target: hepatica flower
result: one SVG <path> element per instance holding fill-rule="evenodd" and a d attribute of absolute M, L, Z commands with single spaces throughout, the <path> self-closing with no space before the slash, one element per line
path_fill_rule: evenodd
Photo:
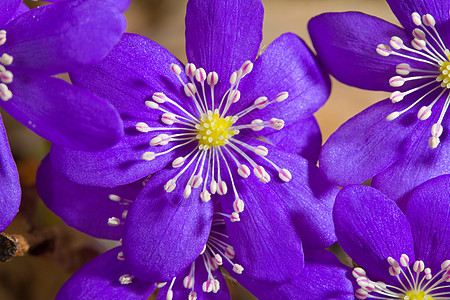
<path fill-rule="evenodd" d="M 357 299 L 392 299 L 423 300 L 450 299 L 450 242 L 448 221 L 450 217 L 450 206 L 448 200 L 448 196 L 450 192 L 450 175 L 443 175 L 430 180 L 416 188 L 412 194 L 404 214 L 397 205 L 378 190 L 365 186 L 351 186 L 343 188 L 337 196 L 333 213 L 338 241 L 343 249 L 359 266 L 352 271 L 356 285 L 355 294 Z"/>
<path fill-rule="evenodd" d="M 117 113 L 110 104 L 85 90 L 71 85 L 51 75 L 71 71 L 87 64 L 96 62 L 102 58 L 118 40 L 125 27 L 125 23 L 122 14 L 114 7 L 104 7 L 95 1 L 88 0 L 83 2 L 76 1 L 46 6 L 30 10 L 18 0 L 0 2 L 0 106 L 19 121 L 38 134 L 54 143 L 85 150 L 94 150 L 113 145 L 123 134 L 122 123 Z M 1 161 L 0 232 L 9 224 L 17 212 L 20 202 L 20 189 L 16 167 L 12 158 L 2 123 L 1 128 Z M 95 43 L 95 49 L 90 48 Z"/>
<path fill-rule="evenodd" d="M 450 103 L 450 45 L 449 22 L 450 3 L 446 1 L 425 1 L 417 0 L 399 1 L 391 0 L 387 2 L 404 28 L 398 27 L 375 17 L 356 12 L 324 14 L 312 19 L 309 25 L 310 34 L 318 54 L 331 74 L 343 82 L 360 88 L 392 92 L 390 98 L 372 106 L 351 119 L 339 128 L 324 145 L 320 159 L 320 164 L 331 180 L 340 185 L 359 183 L 374 176 L 373 185 L 389 195 L 394 200 L 407 199 L 411 191 L 414 187 L 432 177 L 449 173 L 447 137 L 449 133 L 447 110 Z"/>
<path fill-rule="evenodd" d="M 136 277 L 152 282 L 169 281 L 196 260 L 207 240 L 213 216 L 219 215 L 224 217 L 230 239 L 248 274 L 264 281 L 283 282 L 295 276 L 301 269 L 303 262 L 302 245 L 307 248 L 316 238 L 324 249 L 334 242 L 333 227 L 329 216 L 336 188 L 326 182 L 316 168 L 302 157 L 283 150 L 301 153 L 315 162 L 320 144 L 318 127 L 312 115 L 326 100 L 329 92 L 329 80 L 316 63 L 315 57 L 298 37 L 289 33 L 280 36 L 256 59 L 262 37 L 263 8 L 260 1 L 237 1 L 188 1 L 186 18 L 186 47 L 189 64 L 184 65 L 159 44 L 137 35 L 125 34 L 120 42 L 101 63 L 72 74 L 74 84 L 84 87 L 113 103 L 124 120 L 125 136 L 116 146 L 97 152 L 85 152 L 54 145 L 49 153 L 53 169 L 75 182 L 89 186 L 112 187 L 128 184 L 157 172 L 136 199 L 126 218 L 123 240 L 123 251 Z M 212 199 L 219 197 L 222 209 L 214 212 Z"/>

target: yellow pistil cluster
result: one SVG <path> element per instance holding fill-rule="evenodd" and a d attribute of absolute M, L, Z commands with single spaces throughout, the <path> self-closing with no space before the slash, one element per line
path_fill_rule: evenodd
<path fill-rule="evenodd" d="M 446 88 L 450 89 L 450 55 L 447 56 L 448 60 L 444 62 L 440 63 L 440 67 L 439 69 L 441 73 L 436 79 L 439 82 L 441 82 L 441 86 L 444 88 Z"/>
<path fill-rule="evenodd" d="M 403 299 L 406 300 L 433 300 L 433 297 L 431 296 L 426 295 L 423 291 L 410 291 L 408 292 L 407 292 Z"/>
<path fill-rule="evenodd" d="M 217 109 L 213 112 L 209 110 L 206 114 L 202 114 L 200 119 L 201 123 L 196 125 L 196 128 L 198 132 L 197 138 L 199 139 L 199 145 L 214 147 L 219 146 L 223 146 L 230 137 L 238 133 L 238 130 L 229 130 L 229 129 L 235 121 L 232 117 L 228 116 L 224 118 L 220 118 L 219 112 Z"/>

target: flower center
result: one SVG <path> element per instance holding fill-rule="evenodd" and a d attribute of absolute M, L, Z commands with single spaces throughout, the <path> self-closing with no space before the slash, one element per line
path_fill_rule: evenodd
<path fill-rule="evenodd" d="M 389 270 L 390 275 L 396 277 L 399 283 L 397 286 L 388 285 L 382 282 L 374 282 L 368 278 L 364 269 L 358 267 L 354 269 L 352 273 L 355 278 L 360 288 L 355 291 L 355 297 L 358 299 L 390 299 L 413 300 L 427 300 L 450 299 L 449 285 L 446 283 L 450 282 L 450 260 L 444 261 L 441 265 L 441 270 L 433 276 L 430 268 L 425 268 L 424 262 L 419 260 L 415 261 L 412 265 L 412 271 L 409 258 L 406 254 L 402 254 L 400 258 L 399 262 L 390 256 L 387 260 L 390 265 Z"/>
<path fill-rule="evenodd" d="M 228 116 L 224 118 L 221 118 L 217 109 L 213 113 L 210 109 L 206 114 L 202 114 L 201 119 L 201 124 L 196 126 L 198 133 L 197 137 L 199 140 L 199 145 L 214 147 L 219 146 L 224 146 L 228 139 L 240 132 L 237 130 L 229 130 L 232 125 L 235 121 L 235 119 Z"/>
<path fill-rule="evenodd" d="M 163 146 L 174 142 L 174 147 L 164 151 L 146 151 L 141 158 L 150 162 L 159 156 L 167 154 L 177 148 L 185 149 L 185 155 L 176 158 L 172 163 L 172 168 L 181 168 L 181 171 L 164 185 L 165 192 L 170 192 L 174 190 L 181 175 L 190 170 L 191 174 L 185 185 L 183 196 L 189 198 L 193 189 L 203 187 L 199 197 L 205 202 L 210 201 L 212 194 L 224 195 L 228 193 L 228 187 L 230 183 L 235 199 L 232 206 L 234 210 L 229 214 L 221 214 L 234 222 L 240 220 L 239 215 L 244 209 L 244 204 L 234 180 L 236 175 L 246 178 L 251 175 L 250 169 L 247 164 L 251 165 L 254 174 L 263 184 L 268 182 L 272 179 L 262 166 L 256 162 L 260 157 L 277 171 L 280 178 L 287 183 L 292 178 L 291 174 L 287 169 L 281 168 L 267 158 L 268 150 L 264 145 L 253 146 L 247 143 L 240 134 L 240 130 L 250 130 L 257 131 L 267 127 L 279 130 L 284 127 L 284 120 L 273 118 L 269 120 L 254 119 L 250 124 L 239 124 L 239 119 L 255 110 L 263 109 L 270 105 L 286 100 L 289 96 L 287 92 L 281 92 L 274 99 L 270 100 L 264 96 L 258 97 L 246 108 L 232 116 L 227 116 L 228 111 L 233 104 L 240 100 L 241 94 L 238 88 L 241 80 L 253 70 L 253 63 L 247 60 L 237 71 L 233 72 L 229 80 L 230 86 L 220 100 L 216 102 L 214 90 L 219 80 L 217 72 L 211 72 L 207 75 L 205 70 L 190 63 L 185 66 L 185 74 L 189 81 L 187 84 L 181 77 L 182 69 L 177 65 L 171 63 L 170 68 L 183 86 L 186 97 L 185 101 L 191 101 L 195 106 L 194 112 L 190 112 L 161 92 L 154 93 L 151 101 L 145 101 L 148 108 L 163 111 L 161 120 L 167 127 L 150 128 L 145 122 L 136 123 L 136 129 L 144 133 L 161 131 L 174 132 L 174 134 L 163 133 L 153 137 L 150 141 L 150 147 Z M 224 172 L 229 175 L 229 183 L 223 179 Z M 233 172 L 233 165 L 237 166 Z"/>
<path fill-rule="evenodd" d="M 417 27 L 411 32 L 414 38 L 411 42 L 412 48 L 405 45 L 402 39 L 396 36 L 391 37 L 390 46 L 385 44 L 379 44 L 376 49 L 377 53 L 383 56 L 395 55 L 404 58 L 408 63 L 402 63 L 396 66 L 396 73 L 401 76 L 395 76 L 389 79 L 389 84 L 393 87 L 402 87 L 404 83 L 409 81 L 418 83 L 410 89 L 405 91 L 395 91 L 391 94 L 390 98 L 393 103 L 401 102 L 405 96 L 415 92 L 418 99 L 406 108 L 400 111 L 394 111 L 385 118 L 390 122 L 414 107 L 424 99 L 429 99 L 429 104 L 423 106 L 418 110 L 417 117 L 420 120 L 426 120 L 431 116 L 434 105 L 442 98 L 445 98 L 445 102 L 442 107 L 438 121 L 431 128 L 431 136 L 428 141 L 430 148 L 434 149 L 439 145 L 441 136 L 443 131 L 442 122 L 450 103 L 450 51 L 443 41 L 436 28 L 436 21 L 432 15 L 426 14 L 421 17 L 416 11 L 412 15 L 412 20 Z M 416 76 L 404 77 L 412 73 Z M 410 63 L 413 63 L 416 67 L 412 67 Z"/>

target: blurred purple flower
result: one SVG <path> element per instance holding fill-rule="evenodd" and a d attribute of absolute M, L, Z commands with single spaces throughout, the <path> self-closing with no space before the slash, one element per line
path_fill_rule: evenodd
<path fill-rule="evenodd" d="M 88 64 L 94 63 L 102 59 L 117 41 L 125 28 L 125 21 L 122 15 L 116 8 L 104 7 L 97 1 L 74 1 L 52 5 L 47 5 L 30 10 L 19 0 L 1 1 L 0 9 L 0 106 L 20 122 L 38 134 L 54 143 L 83 150 L 97 150 L 115 144 L 123 136 L 122 121 L 114 108 L 104 100 L 97 97 L 82 88 L 73 86 L 62 80 L 52 77 L 52 75 L 76 70 Z M 1 145 L 1 159 L 0 232 L 8 225 L 17 213 L 20 202 L 20 187 L 16 167 L 11 155 L 3 124 L 0 127 Z"/>
<path fill-rule="evenodd" d="M 331 181 L 339 185 L 358 184 L 373 177 L 372 185 L 386 194 L 404 208 L 412 190 L 421 183 L 436 176 L 450 173 L 448 133 L 450 119 L 446 114 L 450 100 L 450 25 L 450 2 L 446 0 L 391 0 L 387 1 L 403 28 L 397 26 L 375 17 L 358 12 L 332 13 L 323 14 L 312 19 L 308 25 L 313 43 L 321 60 L 330 73 L 342 82 L 359 88 L 392 92 L 390 98 L 373 105 L 349 120 L 334 133 L 324 145 L 319 159 L 321 167 Z"/>
<path fill-rule="evenodd" d="M 342 248 L 359 266 L 353 270 L 355 281 L 359 286 L 354 293 L 357 299 L 450 299 L 450 238 L 449 233 L 450 205 L 448 199 L 450 192 L 450 175 L 444 175 L 430 180 L 416 188 L 412 194 L 405 213 L 400 210 L 396 204 L 376 189 L 366 186 L 357 186 L 353 185 L 343 188 L 339 193 L 336 199 L 333 215 L 338 241 Z"/>
<path fill-rule="evenodd" d="M 214 217 L 224 217 L 227 234 L 248 276 L 262 282 L 275 283 L 285 282 L 295 277 L 303 267 L 303 249 L 328 247 L 335 241 L 331 211 L 337 188 L 329 184 L 315 166 L 321 141 L 319 128 L 312 114 L 327 101 L 331 82 L 318 65 L 315 57 L 301 39 L 290 33 L 282 34 L 256 59 L 262 38 L 263 7 L 260 0 L 206 1 L 188 1 L 186 19 L 186 47 L 189 64 L 182 69 L 182 63 L 160 45 L 136 34 L 125 34 L 121 41 L 103 61 L 71 75 L 74 84 L 87 88 L 100 97 L 110 100 L 124 119 L 125 136 L 119 144 L 108 149 L 96 152 L 77 151 L 54 144 L 49 157 L 40 168 L 38 186 L 42 198 L 51 209 L 72 226 L 92 231 L 92 226 L 86 229 L 74 217 L 73 213 L 58 195 L 68 192 L 61 184 L 52 184 L 56 172 L 77 183 L 95 187 L 114 188 L 129 184 L 157 172 L 138 195 L 127 212 L 123 235 L 123 251 L 126 265 L 131 268 L 135 277 L 150 282 L 169 281 L 191 265 L 198 257 L 209 237 Z M 74 186 L 72 193 L 78 193 L 80 205 L 89 205 L 91 210 L 102 210 L 105 204 L 87 200 L 90 196 L 80 195 Z M 213 202 L 220 202 L 220 208 L 213 208 Z M 294 153 L 299 153 L 310 159 L 312 163 Z M 282 129 L 281 133 L 274 134 L 275 129 Z M 252 176 L 248 164 L 257 176 Z M 123 224 L 119 217 L 114 223 Z"/>

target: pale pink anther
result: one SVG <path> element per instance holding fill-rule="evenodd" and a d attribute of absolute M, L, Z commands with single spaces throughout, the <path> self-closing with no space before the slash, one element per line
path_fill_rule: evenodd
<path fill-rule="evenodd" d="M 175 168 L 181 167 L 184 163 L 185 162 L 185 158 L 183 157 L 179 157 L 175 159 L 172 163 L 172 167 Z"/>
<path fill-rule="evenodd" d="M 261 182 L 266 183 L 270 182 L 271 178 L 267 172 L 265 172 L 262 178 L 259 179 Z"/>
<path fill-rule="evenodd" d="M 263 122 L 261 119 L 256 119 L 251 122 L 251 126 L 252 125 L 250 128 L 254 131 L 258 131 L 263 129 L 265 127 L 261 125 Z"/>
<path fill-rule="evenodd" d="M 192 290 L 189 294 L 188 296 L 188 300 L 197 300 L 197 294 L 196 292 Z"/>
<path fill-rule="evenodd" d="M 6 41 L 6 31 L 4 30 L 0 30 L 0 46 L 4 44 Z"/>
<path fill-rule="evenodd" d="M 392 276 L 397 276 L 399 275 L 401 271 L 400 267 L 398 267 L 390 266 L 389 269 L 389 274 Z"/>
<path fill-rule="evenodd" d="M 175 115 L 171 113 L 164 113 L 161 118 L 161 121 L 166 124 L 169 125 L 173 125 L 173 124 L 177 119 Z"/>
<path fill-rule="evenodd" d="M 209 257 L 209 264 L 212 271 L 213 269 L 213 271 L 218 269 L 219 267 L 219 266 L 214 257 Z"/>
<path fill-rule="evenodd" d="M 443 126 L 440 124 L 437 123 L 433 124 L 433 125 L 431 129 L 431 133 L 433 137 L 440 137 L 442 135 L 443 131 Z"/>
<path fill-rule="evenodd" d="M 12 82 L 13 80 L 13 76 L 12 72 L 11 72 L 7 70 L 0 72 L 0 79 L 3 83 L 7 83 L 7 84 Z"/>
<path fill-rule="evenodd" d="M 275 99 L 276 102 L 281 102 L 285 100 L 289 97 L 289 93 L 286 91 L 284 92 L 282 92 L 277 95 Z"/>
<path fill-rule="evenodd" d="M 197 91 L 197 90 L 194 84 L 190 83 L 187 83 L 184 87 L 184 91 L 186 95 L 186 96 L 190 97 L 194 97 L 194 96 Z"/>
<path fill-rule="evenodd" d="M 164 93 L 160 92 L 157 92 L 152 95 L 152 99 L 156 102 L 161 104 L 165 102 L 166 101 L 166 97 Z"/>
<path fill-rule="evenodd" d="M 403 86 L 404 82 L 405 84 L 405 79 L 400 76 L 395 76 L 389 79 L 389 84 L 393 87 L 398 87 Z"/>
<path fill-rule="evenodd" d="M 212 289 L 213 293 L 217 293 L 218 292 L 220 288 L 220 284 L 219 280 L 215 279 L 212 281 L 213 291 Z"/>
<path fill-rule="evenodd" d="M 411 72 L 411 68 L 409 64 L 405 63 L 401 63 L 396 66 L 396 73 L 403 76 L 407 75 Z"/>
<path fill-rule="evenodd" d="M 355 291 L 355 297 L 358 299 L 366 299 L 368 296 L 368 292 L 361 288 Z"/>
<path fill-rule="evenodd" d="M 366 274 L 365 270 L 359 267 L 357 267 L 353 269 L 352 274 L 355 278 L 362 277 L 362 276 L 366 276 Z"/>
<path fill-rule="evenodd" d="M 241 164 L 238 168 L 238 173 L 241 177 L 246 178 L 250 175 L 250 171 L 248 167 L 244 164 Z"/>
<path fill-rule="evenodd" d="M 403 100 L 404 96 L 404 94 L 402 92 L 398 91 L 394 91 L 390 96 L 390 100 L 394 103 L 396 103 L 402 100 Z"/>
<path fill-rule="evenodd" d="M 202 288 L 203 292 L 207 293 L 211 292 L 213 287 L 212 286 L 212 282 L 208 280 L 209 281 L 205 281 L 202 286 Z"/>
<path fill-rule="evenodd" d="M 197 81 L 203 83 L 207 78 L 207 76 L 205 70 L 202 68 L 198 68 L 200 69 L 197 69 L 195 73 L 195 77 Z"/>
<path fill-rule="evenodd" d="M 415 28 L 412 33 L 415 38 L 423 40 L 426 40 L 426 34 L 421 29 L 417 28 Z"/>
<path fill-rule="evenodd" d="M 236 71 L 234 71 L 230 77 L 230 81 L 229 81 L 231 85 L 234 85 L 236 83 L 238 76 L 238 72 Z"/>
<path fill-rule="evenodd" d="M 261 179 L 264 175 L 266 172 L 264 168 L 265 167 L 259 166 L 255 166 L 253 170 L 254 173 L 257 178 Z"/>
<path fill-rule="evenodd" d="M 218 185 L 218 187 L 217 191 L 219 195 L 225 195 L 227 192 L 227 185 L 225 181 L 221 180 L 219 180 Z"/>
<path fill-rule="evenodd" d="M 13 57 L 5 53 L 4 52 L 0 58 L 0 63 L 2 63 L 4 65 L 11 65 L 13 61 Z"/>
<path fill-rule="evenodd" d="M 207 202 L 211 200 L 211 195 L 207 190 L 203 190 L 200 195 L 201 199 L 203 202 Z"/>
<path fill-rule="evenodd" d="M 150 130 L 150 128 L 146 123 L 142 122 L 138 122 L 136 125 L 136 129 L 141 132 L 149 132 Z"/>
<path fill-rule="evenodd" d="M 170 66 L 171 71 L 175 74 L 178 75 L 182 74 L 181 73 L 181 68 L 177 65 L 173 63 Z"/>
<path fill-rule="evenodd" d="M 189 198 L 192 192 L 192 186 L 188 184 L 185 187 L 183 194 L 184 198 L 187 198 L 185 199 Z"/>
<path fill-rule="evenodd" d="M 400 263 L 403 267 L 407 267 L 409 264 L 409 258 L 406 254 L 402 254 L 400 258 Z"/>
<path fill-rule="evenodd" d="M 431 14 L 426 14 L 422 16 L 422 20 L 425 25 L 430 27 L 434 27 L 436 24 L 436 22 L 434 18 Z"/>
<path fill-rule="evenodd" d="M 201 175 L 198 175 L 194 176 L 192 183 L 192 186 L 195 188 L 197 188 L 202 184 L 203 180 L 202 176 Z"/>
<path fill-rule="evenodd" d="M 141 157 L 141 158 L 145 160 L 150 161 L 156 158 L 156 154 L 155 152 L 147 151 L 149 152 L 144 152 Z"/>
<path fill-rule="evenodd" d="M 234 259 L 235 255 L 235 252 L 233 247 L 231 246 L 227 246 L 225 250 L 225 253 L 224 253 L 226 257 L 230 259 Z"/>
<path fill-rule="evenodd" d="M 190 76 L 190 78 L 194 76 L 196 71 L 196 66 L 192 63 L 188 63 L 185 67 L 185 73 L 189 78 Z"/>
<path fill-rule="evenodd" d="M 253 63 L 250 61 L 246 61 L 242 64 L 241 68 L 242 72 L 242 76 L 244 76 L 251 72 L 253 68 Z"/>
<path fill-rule="evenodd" d="M 412 16 L 412 19 L 414 23 L 416 26 L 420 26 L 422 23 L 421 17 L 417 12 L 413 12 L 411 16 Z"/>
<path fill-rule="evenodd" d="M 242 274 L 242 273 L 244 269 L 241 265 L 237 264 L 234 264 L 233 267 L 233 271 L 238 274 Z"/>
<path fill-rule="evenodd" d="M 446 261 L 442 262 L 441 267 L 442 270 L 449 271 L 450 269 L 450 260 L 444 260 Z"/>
<path fill-rule="evenodd" d="M 209 74 L 208 72 L 207 81 L 208 85 L 213 86 L 215 86 L 218 82 L 218 74 L 215 72 L 210 72 Z"/>
<path fill-rule="evenodd" d="M 275 118 L 272 118 L 269 122 L 271 128 L 278 130 L 282 130 L 280 129 L 284 128 L 285 123 L 284 120 Z"/>
<path fill-rule="evenodd" d="M 184 288 L 189 289 L 190 289 L 194 286 L 195 280 L 193 276 L 189 275 L 187 275 L 183 280 L 183 284 Z"/>
<path fill-rule="evenodd" d="M 212 178 L 210 185 L 210 190 L 211 194 L 215 194 L 217 191 L 218 186 L 216 181 L 213 179 Z"/>
<path fill-rule="evenodd" d="M 240 198 L 236 198 L 234 202 L 233 203 L 233 208 L 235 212 L 240 213 L 244 211 L 244 203 Z"/>
<path fill-rule="evenodd" d="M 236 222 L 240 221 L 240 218 L 238 213 L 237 212 L 233 212 L 231 215 L 230 221 L 232 222 Z"/>
<path fill-rule="evenodd" d="M 388 56 L 393 53 L 391 47 L 385 44 L 379 44 L 376 49 L 377 53 L 380 55 L 384 56 Z"/>
<path fill-rule="evenodd" d="M 222 266 L 223 262 L 222 258 L 219 254 L 215 254 L 214 258 L 216 263 L 220 266 L 221 264 Z"/>
<path fill-rule="evenodd" d="M 173 191 L 175 189 L 176 185 L 176 181 L 174 179 L 170 179 L 164 186 L 164 190 L 169 193 Z"/>
<path fill-rule="evenodd" d="M 431 115 L 432 111 L 431 110 L 428 106 L 422 106 L 424 107 L 420 108 L 417 115 L 418 119 L 423 120 L 421 121 L 428 119 Z"/>
<path fill-rule="evenodd" d="M 159 135 L 155 137 L 150 140 L 149 144 L 152 146 L 154 146 L 159 145 L 162 140 L 162 139 Z"/>
<path fill-rule="evenodd" d="M 167 283 L 168 282 L 157 282 L 153 285 L 155 285 L 155 287 L 160 288 L 164 287 Z"/>
<path fill-rule="evenodd" d="M 289 182 L 292 178 L 292 176 L 289 170 L 285 169 L 281 169 L 278 174 L 280 179 L 284 181 L 285 182 Z"/>
<path fill-rule="evenodd" d="M 145 101 L 145 105 L 150 108 L 154 109 L 158 109 L 159 108 L 159 104 L 153 101 Z"/>
<path fill-rule="evenodd" d="M 119 282 L 123 285 L 131 284 L 133 279 L 134 279 L 134 276 L 129 274 L 125 274 L 119 277 Z"/>
<path fill-rule="evenodd" d="M 122 251 L 120 251 L 117 255 L 117 259 L 121 261 L 123 261 L 125 259 L 124 255 Z"/>
<path fill-rule="evenodd" d="M 404 47 L 404 44 L 402 39 L 396 36 L 392 36 L 394 37 L 391 37 L 390 44 L 392 47 L 393 48 L 398 50 Z"/>
<path fill-rule="evenodd" d="M 411 42 L 411 44 L 415 49 L 420 51 L 426 48 L 426 41 L 425 41 L 421 39 L 414 38 Z"/>
<path fill-rule="evenodd" d="M 258 108 L 259 109 L 261 109 L 267 106 L 269 102 L 268 98 L 263 96 L 264 97 L 261 97 L 257 98 L 254 102 L 254 106 Z"/>
<path fill-rule="evenodd" d="M 360 286 L 364 288 L 365 287 L 369 285 L 370 284 L 370 280 L 369 282 L 368 278 L 364 277 L 358 277 L 356 280 L 357 284 Z"/>
<path fill-rule="evenodd" d="M 241 92 L 238 90 L 233 90 L 235 91 L 232 91 L 231 96 L 231 100 L 234 104 L 235 103 L 239 101 L 241 96 Z"/>
<path fill-rule="evenodd" d="M 170 286 L 169 289 L 166 293 L 166 300 L 172 300 L 173 298 L 173 292 Z"/>
<path fill-rule="evenodd" d="M 255 155 L 256 154 L 260 156 L 267 156 L 268 152 L 268 149 L 265 147 L 260 145 L 254 148 Z"/>
<path fill-rule="evenodd" d="M 393 258 L 392 257 L 388 257 L 387 260 L 390 265 L 395 267 L 399 267 L 399 263 Z"/>
<path fill-rule="evenodd" d="M 432 278 L 431 270 L 430 268 L 426 268 L 424 269 L 425 277 L 428 281 L 429 280 Z"/>

